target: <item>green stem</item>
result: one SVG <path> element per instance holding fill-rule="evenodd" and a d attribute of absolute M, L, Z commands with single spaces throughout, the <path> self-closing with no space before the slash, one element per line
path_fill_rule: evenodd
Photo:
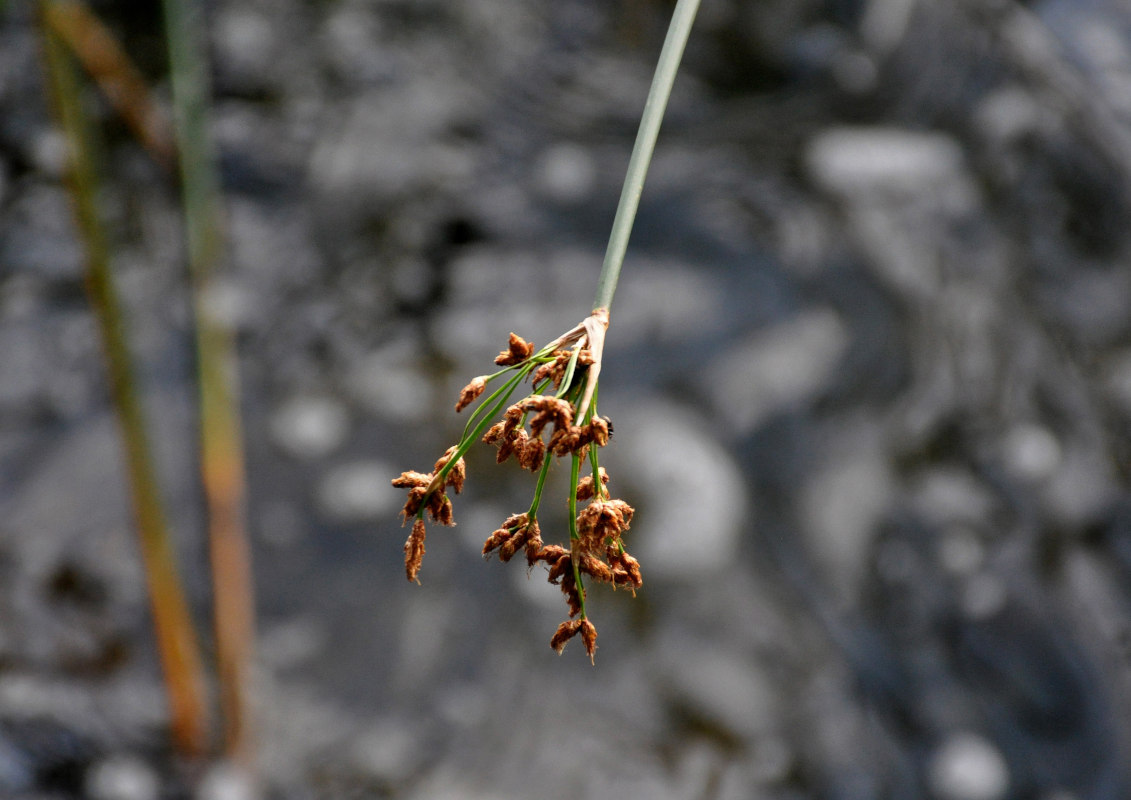
<path fill-rule="evenodd" d="M 528 511 L 528 520 L 533 521 L 536 517 L 541 500 L 544 486 L 551 464 L 553 460 L 552 456 L 548 453 L 539 472 L 533 501 Z"/>
<path fill-rule="evenodd" d="M 651 158 L 662 119 L 683 52 L 700 0 L 678 0 L 658 61 L 656 70 L 647 98 L 615 216 L 598 286 L 594 308 L 610 308 Z"/>
<path fill-rule="evenodd" d="M 576 452 L 571 455 L 571 467 L 569 505 L 569 533 L 570 539 L 572 568 L 578 595 L 581 619 L 586 619 L 584 586 L 579 566 L 578 554 L 575 548 L 579 538 L 576 521 L 577 511 L 577 489 L 579 481 L 580 457 Z"/>
<path fill-rule="evenodd" d="M 574 376 L 578 359 L 581 350 L 580 341 L 573 349 L 561 387 L 555 397 L 560 398 L 569 393 Z"/>

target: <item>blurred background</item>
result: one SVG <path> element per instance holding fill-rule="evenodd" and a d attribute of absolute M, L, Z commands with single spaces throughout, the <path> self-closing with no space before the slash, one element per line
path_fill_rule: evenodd
<path fill-rule="evenodd" d="M 506 515 L 527 509 L 534 481 L 484 445 L 472 450 L 454 529 L 431 528 L 420 587 L 405 582 L 395 474 L 429 468 L 464 426 L 452 408 L 461 385 L 487 370 L 512 330 L 541 346 L 587 315 L 635 130 L 672 5 L 659 1 L 221 0 L 206 3 L 208 118 L 222 192 L 226 246 L 202 307 L 235 331 L 257 627 L 250 691 L 261 796 L 272 798 L 456 798 L 1114 800 L 1131 795 L 1131 497 L 1127 462 L 1131 447 L 1131 7 L 1123 0 L 703 0 L 645 189 L 609 329 L 600 405 L 617 432 L 602 454 L 615 492 L 638 509 L 627 543 L 644 567 L 640 595 L 594 589 L 588 605 L 601 636 L 595 668 L 575 642 L 560 658 L 546 646 L 565 606 L 542 572 L 480 559 L 481 543 Z M 66 188 L 67 146 L 50 108 L 40 19 L 30 1 L 0 4 L 0 796 L 110 800 L 253 797 L 220 757 L 191 760 L 175 752 L 98 326 L 84 290 L 84 249 Z M 94 127 L 97 200 L 185 591 L 210 665 L 213 600 L 199 459 L 194 323 L 178 177 L 84 75 L 80 101 Z M 121 44 L 167 120 L 173 115 L 165 28 L 157 5 L 89 0 L 89 9 Z M 546 541 L 566 539 L 563 470 L 555 469 L 544 507 Z"/>

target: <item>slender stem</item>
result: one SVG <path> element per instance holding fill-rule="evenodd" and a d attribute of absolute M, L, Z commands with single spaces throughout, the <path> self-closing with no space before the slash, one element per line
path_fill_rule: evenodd
<path fill-rule="evenodd" d="M 699 0 L 678 0 L 658 61 L 656 70 L 648 95 L 617 208 L 597 290 L 594 309 L 610 309 L 644 183 L 662 119 L 688 36 L 699 5 Z"/>
<path fill-rule="evenodd" d="M 164 14 L 173 92 L 175 133 L 179 152 L 189 268 L 193 286 L 200 399 L 201 474 L 208 511 L 210 563 L 212 567 L 215 635 L 226 755 L 248 769 L 254 766 L 255 745 L 250 710 L 249 685 L 254 649 L 254 604 L 246 514 L 245 468 L 237 384 L 237 358 L 231 324 L 215 312 L 216 274 L 223 250 L 223 213 L 220 183 L 208 126 L 209 84 L 201 0 L 164 0 Z"/>
<path fill-rule="evenodd" d="M 577 489 L 579 481 L 580 463 L 580 456 L 574 452 L 571 457 L 571 468 L 569 506 L 569 528 L 572 568 L 578 595 L 581 619 L 586 619 L 584 584 L 579 566 L 579 554 L 577 548 L 579 538 L 576 521 L 577 511 Z"/>
<path fill-rule="evenodd" d="M 539 473 L 533 500 L 528 512 L 528 518 L 531 522 L 536 518 L 537 512 L 541 501 L 544 485 L 553 459 L 551 455 L 546 455 Z"/>
<path fill-rule="evenodd" d="M 40 4 L 46 66 L 57 113 L 70 149 L 67 178 L 86 259 L 86 288 L 99 328 L 108 371 L 109 386 L 123 443 L 134 517 L 148 586 L 159 656 L 163 669 L 170 710 L 170 722 L 174 743 L 183 752 L 200 755 L 207 746 L 208 715 L 204 673 L 195 631 L 181 583 L 158 484 L 127 341 L 124 319 L 113 281 L 108 247 L 97 210 L 97 185 L 86 118 L 79 93 L 75 71 L 51 22 L 57 18 L 49 1 Z"/>

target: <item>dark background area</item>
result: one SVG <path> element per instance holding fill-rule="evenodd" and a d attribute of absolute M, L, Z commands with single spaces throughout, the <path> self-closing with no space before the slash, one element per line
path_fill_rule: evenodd
<path fill-rule="evenodd" d="M 559 658 L 546 645 L 562 614 L 561 594 L 536 572 L 479 558 L 482 542 L 504 517 L 526 508 L 534 482 L 483 446 L 472 451 L 453 530 L 432 530 L 420 588 L 404 581 L 395 474 L 428 468 L 463 429 L 451 406 L 465 381 L 486 371 L 512 329 L 541 346 L 587 315 L 625 166 L 671 6 L 650 0 L 523 2 L 508 0 L 232 0 L 207 4 L 214 87 L 212 118 L 228 212 L 227 278 L 213 302 L 238 328 L 260 633 L 255 690 L 266 797 L 775 799 L 1112 800 L 1129 796 L 1131 612 L 1131 291 L 1129 201 L 1131 182 L 1131 7 L 1118 0 L 703 0 L 649 176 L 609 328 L 600 404 L 617 431 L 604 455 L 616 493 L 638 509 L 627 541 L 644 566 L 643 592 L 593 591 L 589 611 L 602 636 L 595 668 L 575 643 Z M 168 753 L 163 697 L 96 330 L 82 290 L 82 256 L 64 186 L 62 144 L 49 115 L 32 5 L 9 1 L 0 24 L 0 797 L 117 800 L 234 796 L 222 769 L 189 771 Z M 192 336 L 177 189 L 90 88 L 89 109 L 101 123 L 104 213 L 182 561 L 203 632 L 210 602 L 196 470 Z M 164 100 L 169 91 L 159 15 L 138 4 L 92 2 Z M 546 541 L 565 539 L 563 469 L 555 470 L 546 500 Z"/>

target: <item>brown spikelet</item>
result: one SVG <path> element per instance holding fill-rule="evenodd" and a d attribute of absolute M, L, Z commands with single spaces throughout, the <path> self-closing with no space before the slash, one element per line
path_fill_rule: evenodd
<path fill-rule="evenodd" d="M 511 332 L 509 338 L 508 345 L 508 349 L 501 352 L 495 359 L 496 364 L 502 366 L 509 366 L 518 364 L 528 359 L 533 355 L 534 349 L 533 344 L 528 343 L 516 334 Z"/>
<path fill-rule="evenodd" d="M 540 554 L 543 548 L 543 542 L 538 529 L 527 539 L 525 546 L 525 554 L 527 562 L 529 568 L 532 568 L 538 562 Z"/>
<path fill-rule="evenodd" d="M 477 399 L 485 390 L 487 383 L 486 376 L 477 376 L 462 389 L 457 403 L 454 408 L 457 413 L 461 411 Z"/>
<path fill-rule="evenodd" d="M 597 633 L 595 626 L 587 619 L 581 619 L 580 634 L 587 654 L 590 658 L 591 664 L 595 664 L 594 656 L 595 657 Z"/>
<path fill-rule="evenodd" d="M 568 550 L 553 562 L 547 561 L 550 566 L 548 577 L 548 581 L 552 584 L 556 584 L 568 574 L 572 577 L 572 563 Z"/>
<path fill-rule="evenodd" d="M 544 562 L 550 565 L 556 564 L 559 559 L 563 556 L 569 556 L 569 550 L 559 545 L 546 545 L 537 552 L 534 560 Z"/>
<path fill-rule="evenodd" d="M 589 575 L 599 582 L 612 583 L 614 579 L 613 571 L 610 567 L 598 558 L 590 554 L 586 553 L 581 555 L 579 561 L 579 567 L 581 571 Z"/>
<path fill-rule="evenodd" d="M 607 561 L 612 568 L 614 586 L 628 586 L 635 597 L 636 590 L 642 587 L 642 574 L 638 561 L 617 545 L 610 545 L 607 549 Z"/>
<path fill-rule="evenodd" d="M 579 632 L 583 621 L 581 620 L 567 620 L 559 625 L 550 641 L 550 645 L 558 654 L 562 653 L 567 642 Z"/>
<path fill-rule="evenodd" d="M 502 440 L 504 435 L 504 429 L 505 423 L 500 421 L 489 428 L 484 435 L 481 441 L 487 444 L 496 444 Z"/>
<path fill-rule="evenodd" d="M 452 467 L 448 473 L 445 480 L 445 487 L 452 487 L 457 494 L 461 493 L 466 477 L 466 465 L 464 459 L 460 458 Z M 446 450 L 443 456 L 435 463 L 434 468 L 433 475 L 437 473 L 447 465 L 458 448 L 455 445 Z"/>
<path fill-rule="evenodd" d="M 425 487 L 430 483 L 433 478 L 433 473 L 422 473 L 411 471 L 404 471 L 399 477 L 392 479 L 392 486 L 396 488 L 404 488 Z"/>
<path fill-rule="evenodd" d="M 538 438 L 529 438 L 519 455 L 519 460 L 520 466 L 533 472 L 539 471 L 543 464 L 545 455 L 545 446 L 542 440 Z"/>
<path fill-rule="evenodd" d="M 584 501 L 589 500 L 596 496 L 592 475 L 587 475 L 580 480 L 578 485 L 576 497 L 578 501 Z M 610 477 L 602 466 L 598 471 L 602 487 L 607 486 Z M 601 492 L 604 493 L 603 487 Z"/>
<path fill-rule="evenodd" d="M 587 425 L 588 430 L 587 435 L 588 440 L 594 443 L 599 447 L 603 447 L 607 445 L 609 440 L 609 427 L 608 420 L 602 417 L 594 416 Z"/>
<path fill-rule="evenodd" d="M 427 487 L 421 486 L 410 489 L 404 506 L 402 510 L 402 516 L 403 520 L 402 524 L 407 523 L 408 519 L 415 517 L 422 506 L 424 502 Z"/>
<path fill-rule="evenodd" d="M 404 545 L 406 577 L 410 581 L 419 582 L 417 578 L 425 551 L 424 545 L 426 532 L 424 520 L 417 519 L 413 526 L 412 530 Z"/>
<path fill-rule="evenodd" d="M 431 518 L 435 521 L 446 526 L 454 526 L 453 509 L 452 503 L 443 491 L 435 491 L 428 497 L 427 504 L 427 510 Z"/>
<path fill-rule="evenodd" d="M 543 381 L 552 377 L 556 365 L 556 361 L 543 364 L 536 369 L 531 375 L 531 383 L 536 387 Z M 555 381 L 553 385 L 556 389 L 559 383 Z"/>

